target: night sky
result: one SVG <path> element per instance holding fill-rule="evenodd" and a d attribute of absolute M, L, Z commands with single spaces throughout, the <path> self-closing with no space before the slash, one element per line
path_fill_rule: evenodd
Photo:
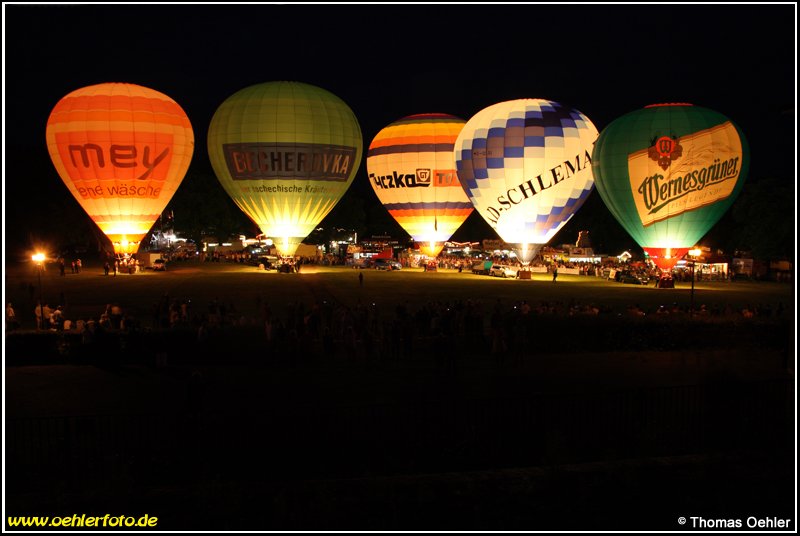
<path fill-rule="evenodd" d="M 40 208 L 57 202 L 81 211 L 52 166 L 45 143 L 46 118 L 59 99 L 77 88 L 104 82 L 129 82 L 149 87 L 172 97 L 187 113 L 195 130 L 196 148 L 190 172 L 212 173 L 205 142 L 209 122 L 217 107 L 232 94 L 248 85 L 277 80 L 294 80 L 316 85 L 336 94 L 352 108 L 361 125 L 365 150 L 379 130 L 403 116 L 439 111 L 467 119 L 490 104 L 518 98 L 544 98 L 570 105 L 587 115 L 600 131 L 620 115 L 657 102 L 688 102 L 716 110 L 740 125 L 749 140 L 752 160 L 748 182 L 770 177 L 793 181 L 796 173 L 796 4 L 557 5 L 521 4 L 451 5 L 218 5 L 196 4 L 152 5 L 48 5 L 4 4 L 4 241 L 6 252 L 28 244 L 30 232 L 53 224 Z M 595 248 L 607 253 L 635 244 L 613 221 L 595 191 L 577 216 L 551 243 L 575 242 L 577 230 L 606 225 L 606 241 Z M 453 239 L 474 240 L 497 237 L 478 215 L 474 213 Z M 365 156 L 347 196 L 359 196 L 369 205 L 379 204 L 368 183 Z"/>

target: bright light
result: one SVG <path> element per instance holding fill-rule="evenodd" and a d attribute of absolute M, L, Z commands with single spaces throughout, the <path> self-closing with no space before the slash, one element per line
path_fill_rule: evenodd
<path fill-rule="evenodd" d="M 32 256 L 32 260 L 38 263 L 44 262 L 45 258 L 45 254 L 41 253 L 37 253 L 33 255 Z"/>
<path fill-rule="evenodd" d="M 440 253 L 444 247 L 444 242 L 436 242 L 431 240 L 427 245 L 420 244 L 420 252 L 425 255 L 431 258 L 436 258 Z"/>
<path fill-rule="evenodd" d="M 692 249 L 688 251 L 688 254 L 693 257 L 698 257 L 702 254 L 702 250 L 698 249 Z"/>
<path fill-rule="evenodd" d="M 114 252 L 117 254 L 131 254 L 137 251 L 140 243 L 139 241 L 129 240 L 124 236 L 117 240 L 112 240 L 112 244 L 114 247 Z"/>

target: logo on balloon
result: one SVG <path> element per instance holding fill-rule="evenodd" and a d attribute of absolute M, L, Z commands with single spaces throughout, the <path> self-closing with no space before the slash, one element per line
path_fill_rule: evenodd
<path fill-rule="evenodd" d="M 648 151 L 648 156 L 653 160 L 657 162 L 662 169 L 667 170 L 672 161 L 676 160 L 682 156 L 683 147 L 678 142 L 677 138 L 671 138 L 666 136 L 662 136 L 654 142 Z"/>
<path fill-rule="evenodd" d="M 489 223 L 497 225 L 501 216 L 502 211 L 511 209 L 513 205 L 517 205 L 528 199 L 532 199 L 538 194 L 555 186 L 561 182 L 584 172 L 588 173 L 591 168 L 591 156 L 588 150 L 582 155 L 578 154 L 571 160 L 566 160 L 561 164 L 551 168 L 546 172 L 513 187 L 507 190 L 496 198 L 499 207 L 489 206 L 485 211 L 489 214 L 486 218 Z"/>
<path fill-rule="evenodd" d="M 637 209 L 642 225 L 646 226 L 719 201 L 731 195 L 739 178 L 743 153 L 742 146 L 734 126 L 729 122 L 681 138 L 682 145 L 669 138 L 661 138 L 650 148 L 633 153 L 628 156 L 629 175 Z M 657 160 L 658 166 L 666 172 L 654 172 L 652 167 L 653 155 L 656 150 L 669 150 L 671 163 L 664 168 L 662 159 Z M 731 140 L 725 144 L 720 144 L 719 139 Z M 683 155 L 679 162 L 674 154 Z"/>
<path fill-rule="evenodd" d="M 347 181 L 354 168 L 356 148 L 352 147 L 305 143 L 235 143 L 231 144 L 222 144 L 226 163 L 233 180 L 264 180 L 289 178 L 299 180 Z"/>
<path fill-rule="evenodd" d="M 431 177 L 431 169 L 417 169 L 416 171 L 417 185 L 422 186 L 426 186 L 430 185 Z"/>
<path fill-rule="evenodd" d="M 135 143 L 123 144 L 106 142 L 74 143 L 74 138 L 67 133 L 57 133 L 55 137 L 59 154 L 69 176 L 75 181 L 83 180 L 88 169 L 95 171 L 95 179 L 147 180 L 146 179 L 165 181 L 170 163 L 170 146 L 155 147 L 145 143 Z M 170 135 L 169 144 L 173 143 Z"/>

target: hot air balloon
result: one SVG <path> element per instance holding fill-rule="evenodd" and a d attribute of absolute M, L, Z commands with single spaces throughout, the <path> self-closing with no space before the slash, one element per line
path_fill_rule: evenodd
<path fill-rule="evenodd" d="M 142 241 L 171 199 L 184 177 L 192 157 L 194 146 L 194 137 L 190 121 L 181 107 L 169 97 L 155 90 L 129 83 L 103 83 L 82 88 L 68 94 L 57 103 L 49 117 L 46 129 L 47 146 L 54 165 L 67 187 L 90 217 L 111 241 L 116 254 L 135 254 Z"/>
<path fill-rule="evenodd" d="M 360 126 L 353 112 L 341 99 L 324 89 L 300 82 L 277 81 L 258 84 L 240 90 L 224 101 L 215 112 L 210 124 L 208 136 L 208 149 L 212 166 L 222 186 L 244 213 L 248 215 L 273 242 L 282 256 L 292 256 L 302 240 L 308 236 L 331 210 L 350 186 L 359 166 L 363 150 Z"/>
<path fill-rule="evenodd" d="M 480 111 L 469 120 L 459 135 L 454 148 L 458 177 L 475 208 L 505 242 L 510 243 L 523 265 L 528 265 L 542 245 L 546 244 L 580 208 L 592 190 L 591 152 L 598 133 L 591 121 L 580 112 L 552 101 L 541 99 L 520 99 L 495 104 Z"/>
<path fill-rule="evenodd" d="M 445 243 L 461 225 L 473 210 L 473 206 L 463 190 L 456 174 L 453 149 L 455 141 L 466 121 L 449 114 L 430 113 L 409 116 L 392 123 L 380 131 L 373 140 L 369 148 L 367 158 L 367 169 L 371 185 L 380 201 L 393 217 L 414 240 L 422 244 L 421 251 L 431 257 L 436 257 L 441 251 Z"/>
<path fill-rule="evenodd" d="M 593 153 L 593 170 L 599 194 L 615 218 L 667 276 L 679 259 L 707 233 L 731 205 L 743 186 L 749 166 L 749 157 L 746 139 L 738 126 L 718 112 L 684 103 L 650 105 L 620 117 L 607 126 L 600 135 Z"/>

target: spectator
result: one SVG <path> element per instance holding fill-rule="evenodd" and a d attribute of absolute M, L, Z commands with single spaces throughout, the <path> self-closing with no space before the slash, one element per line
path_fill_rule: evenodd
<path fill-rule="evenodd" d="M 19 324 L 17 318 L 16 313 L 13 307 L 12 303 L 8 302 L 6 308 L 6 330 L 11 331 L 18 328 Z"/>

